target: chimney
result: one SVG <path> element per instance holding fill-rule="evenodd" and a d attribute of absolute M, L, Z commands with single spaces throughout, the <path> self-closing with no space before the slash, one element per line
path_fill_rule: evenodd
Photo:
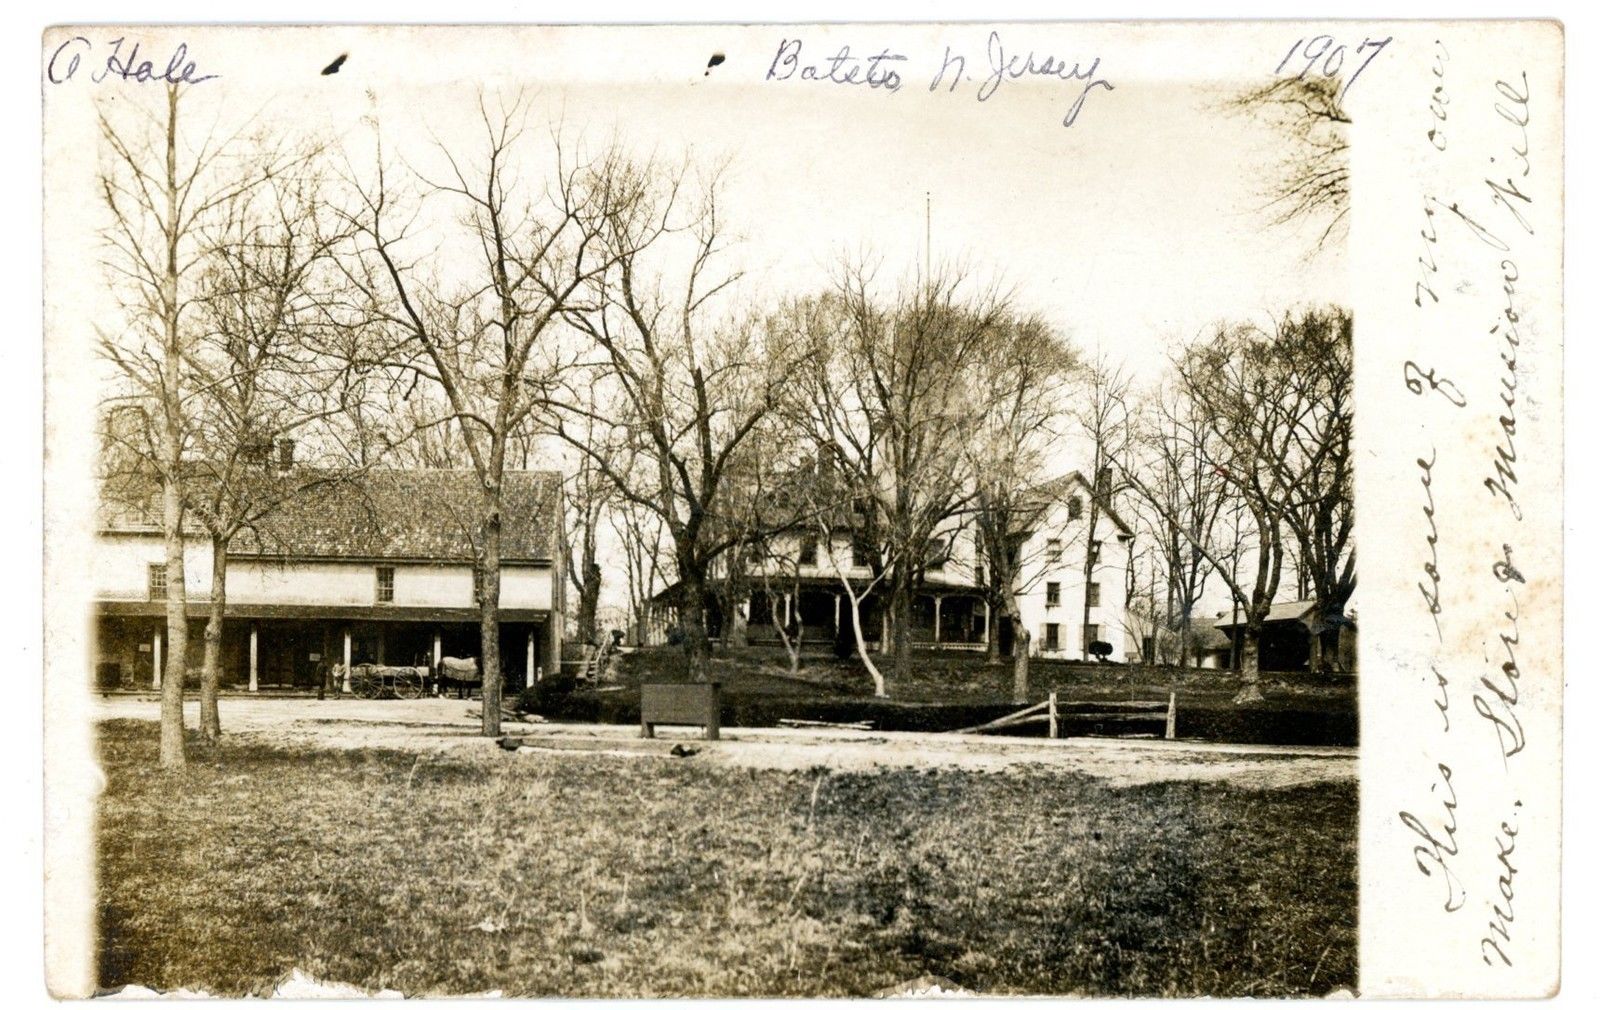
<path fill-rule="evenodd" d="M 276 441 L 277 453 L 277 462 L 279 471 L 288 471 L 294 466 L 294 460 L 295 440 L 290 438 L 281 438 Z"/>

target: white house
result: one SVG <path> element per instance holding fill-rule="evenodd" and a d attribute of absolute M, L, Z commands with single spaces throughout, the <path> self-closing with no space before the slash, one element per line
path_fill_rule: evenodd
<path fill-rule="evenodd" d="M 476 584 L 472 563 L 478 483 L 471 471 L 381 470 L 297 495 L 256 527 L 237 536 L 228 554 L 221 683 L 250 690 L 314 687 L 326 665 L 368 662 L 431 666 L 443 655 L 476 656 L 480 653 Z M 96 577 L 97 683 L 103 687 L 158 686 L 165 648 L 166 569 L 164 543 L 154 502 L 110 500 L 102 502 L 92 567 Z M 555 473 L 526 471 L 506 474 L 500 600 L 502 670 L 509 690 L 530 682 L 530 674 L 559 662 L 562 599 L 560 477 Z M 185 571 L 189 618 L 189 667 L 198 671 L 211 587 L 211 545 L 197 526 L 186 536 Z"/>

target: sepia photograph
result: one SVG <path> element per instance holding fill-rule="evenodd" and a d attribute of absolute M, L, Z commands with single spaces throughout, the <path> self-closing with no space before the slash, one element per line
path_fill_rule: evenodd
<path fill-rule="evenodd" d="M 1518 822 L 1474 808 L 1472 771 L 1395 734 L 1374 739 L 1363 708 L 1411 706 L 1510 770 L 1526 745 L 1559 796 L 1559 752 L 1545 759 L 1532 672 L 1518 696 L 1517 618 L 1460 632 L 1484 675 L 1410 657 L 1405 642 L 1453 643 L 1466 573 L 1454 566 L 1450 423 L 1492 399 L 1491 340 L 1553 370 L 1554 413 L 1502 432 L 1501 468 L 1463 475 L 1484 514 L 1553 495 L 1553 619 L 1560 630 L 1559 479 L 1542 492 L 1538 439 L 1560 448 L 1560 276 L 1549 315 L 1528 296 L 1526 344 L 1491 329 L 1481 367 L 1399 348 L 1389 316 L 1367 312 L 1377 278 L 1404 280 L 1406 299 L 1517 299 L 1510 277 L 1448 286 L 1464 256 L 1432 250 L 1437 279 L 1412 277 L 1413 232 L 1484 247 L 1543 213 L 1533 183 L 1404 202 L 1404 245 L 1370 241 L 1399 169 L 1363 171 L 1364 136 L 1387 137 L 1389 93 L 1456 61 L 1398 23 L 1265 23 L 564 27 L 57 27 L 44 33 L 47 767 L 56 799 L 85 812 L 79 840 L 52 842 L 46 953 L 56 996 L 852 997 L 898 995 L 1229 997 L 1432 994 L 1431 981 L 1366 986 L 1368 925 L 1442 913 L 1479 969 L 1520 964 L 1533 906 L 1509 894 Z M 1383 859 L 1421 896 L 1410 909 L 1370 904 L 1368 813 L 1384 825 Z M 1536 650 L 1535 544 L 1498 556 Z M 1428 766 L 1403 806 L 1367 794 L 1373 766 Z M 1432 458 L 1389 418 L 1414 401 L 1439 412 Z M 1554 109 L 1522 76 L 1484 110 Z M 1479 819 L 1501 824 L 1498 893 Z M 1368 527 L 1410 531 L 1398 551 Z"/>

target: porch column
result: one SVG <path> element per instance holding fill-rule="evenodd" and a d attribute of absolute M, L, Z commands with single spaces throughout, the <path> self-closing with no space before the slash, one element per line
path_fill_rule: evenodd
<path fill-rule="evenodd" d="M 159 626 L 152 635 L 153 674 L 152 686 L 159 689 L 161 685 L 163 668 L 162 655 L 162 633 Z"/>
<path fill-rule="evenodd" d="M 791 594 L 785 591 L 783 598 L 783 615 L 785 628 L 787 629 L 791 623 L 791 611 L 792 607 Z"/>
<path fill-rule="evenodd" d="M 442 660 L 442 638 L 440 633 L 436 632 L 433 637 L 432 656 L 432 667 L 437 670 Z"/>
<path fill-rule="evenodd" d="M 836 637 L 841 629 L 841 594 L 836 591 L 833 593 L 834 613 L 834 628 Z"/>
<path fill-rule="evenodd" d="M 250 629 L 248 650 L 249 662 L 249 683 L 248 688 L 250 692 L 258 692 L 258 630 L 256 625 L 252 625 Z"/>
<path fill-rule="evenodd" d="M 535 657 L 535 630 L 531 626 L 527 634 L 526 651 L 525 680 L 525 686 L 533 686 L 537 681 L 536 669 L 534 665 Z"/>
<path fill-rule="evenodd" d="M 934 602 L 934 616 L 933 639 L 935 645 L 940 644 L 941 638 L 941 611 L 942 595 L 935 594 L 933 598 Z"/>
<path fill-rule="evenodd" d="M 351 678 L 351 664 L 352 650 L 351 631 L 346 627 L 343 632 L 343 693 L 350 693 L 352 689 Z"/>
<path fill-rule="evenodd" d="M 985 622 L 982 637 L 982 644 L 986 645 L 990 642 L 991 626 L 991 610 L 989 601 L 986 599 L 983 601 Z"/>

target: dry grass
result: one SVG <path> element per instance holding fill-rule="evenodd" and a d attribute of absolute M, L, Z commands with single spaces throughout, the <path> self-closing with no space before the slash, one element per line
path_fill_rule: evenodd
<path fill-rule="evenodd" d="M 296 965 L 317 977 L 422 994 L 501 990 L 512 995 L 863 995 L 930 973 L 985 992 L 1256 995 L 1316 994 L 1355 984 L 1356 793 L 1351 783 L 1262 792 L 1184 782 L 1118 789 L 1082 777 L 1039 772 L 1000 775 L 900 772 L 858 775 L 740 771 L 669 758 L 626 759 L 584 755 L 476 755 L 470 761 L 379 752 L 287 751 L 227 741 L 219 753 L 174 776 L 154 772 L 155 725 L 113 721 L 101 729 L 108 780 L 99 822 L 103 985 L 197 986 L 222 995 L 261 992 Z"/>

